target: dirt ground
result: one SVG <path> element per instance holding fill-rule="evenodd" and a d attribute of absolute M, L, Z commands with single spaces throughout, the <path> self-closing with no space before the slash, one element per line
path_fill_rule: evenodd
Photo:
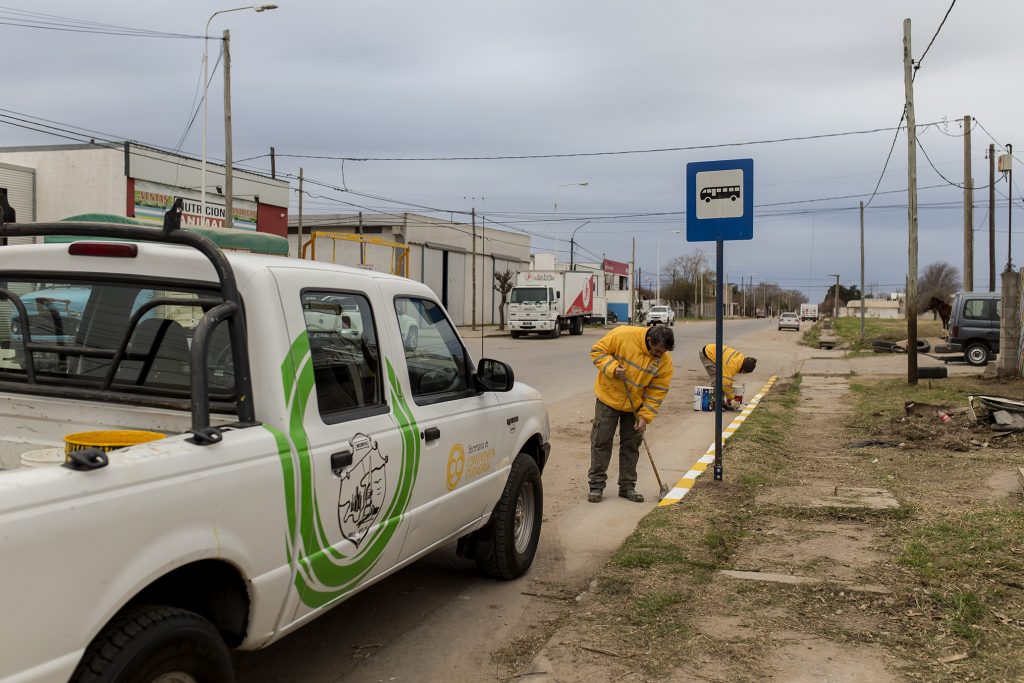
<path fill-rule="evenodd" d="M 1024 505 L 1017 487 L 1017 468 L 1024 466 L 1024 442 L 1019 434 L 1003 435 L 969 421 L 965 392 L 977 391 L 980 380 L 959 378 L 910 389 L 896 380 L 807 376 L 779 383 L 728 444 L 725 482 L 702 477 L 681 505 L 654 509 L 588 586 L 546 586 L 546 599 L 554 605 L 544 629 L 514 642 L 493 658 L 507 681 L 784 681 L 789 682 L 1024 681 Z M 1005 396 L 1024 396 L 1024 382 L 982 386 L 984 392 Z"/>

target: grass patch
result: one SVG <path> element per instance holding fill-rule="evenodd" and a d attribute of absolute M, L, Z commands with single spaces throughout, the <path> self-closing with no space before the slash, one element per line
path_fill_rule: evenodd
<path fill-rule="evenodd" d="M 860 317 L 843 317 L 833 321 L 834 334 L 838 335 L 840 343 L 848 343 L 853 351 L 871 348 L 871 340 L 900 341 L 908 338 L 907 321 L 903 319 L 865 319 L 864 342 L 861 341 Z M 924 338 L 945 337 L 945 332 L 940 321 L 924 320 L 918 319 L 917 338 Z"/>

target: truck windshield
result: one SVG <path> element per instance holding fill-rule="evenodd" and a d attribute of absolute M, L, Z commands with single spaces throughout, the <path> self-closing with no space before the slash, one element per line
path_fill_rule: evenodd
<path fill-rule="evenodd" d="M 182 288 L 169 289 L 131 282 L 36 281 L 23 279 L 0 281 L 1 285 L 18 296 L 28 316 L 24 321 L 11 301 L 0 297 L 0 346 L 8 351 L 0 351 L 0 380 L 27 381 L 26 366 L 32 362 L 38 384 L 72 383 L 79 386 L 100 388 L 108 380 L 112 391 L 177 397 L 189 395 L 191 388 L 191 346 L 194 329 L 205 312 L 197 300 L 202 297 L 208 307 L 222 299 L 217 292 Z M 212 398 L 229 400 L 234 394 L 234 372 L 227 323 L 216 326 L 208 348 L 209 390 Z M 33 344 L 45 345 L 46 349 L 26 350 L 26 326 Z"/>
<path fill-rule="evenodd" d="M 547 302 L 546 288 L 542 287 L 517 287 L 512 289 L 510 303 L 543 303 Z"/>

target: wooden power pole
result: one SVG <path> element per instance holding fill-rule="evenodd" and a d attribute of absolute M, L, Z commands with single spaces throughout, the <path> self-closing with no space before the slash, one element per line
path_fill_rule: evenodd
<path fill-rule="evenodd" d="M 989 208 L 988 212 L 989 220 L 989 292 L 995 292 L 996 266 L 995 243 L 995 145 L 990 143 L 988 151 L 989 171 Z"/>
<path fill-rule="evenodd" d="M 299 169 L 299 187 L 298 210 L 298 224 L 297 243 L 298 241 L 297 257 L 301 258 L 304 238 L 303 221 L 303 182 L 304 178 L 302 166 Z"/>
<path fill-rule="evenodd" d="M 861 294 L 860 309 L 860 338 L 863 342 L 865 335 L 865 309 L 866 305 L 865 292 L 865 253 L 864 230 L 864 204 L 862 200 L 860 203 L 860 283 Z"/>
<path fill-rule="evenodd" d="M 969 114 L 963 117 L 964 135 L 964 251 L 963 290 L 967 292 L 973 291 L 974 275 L 973 229 L 973 183 L 971 163 L 971 126 L 972 118 Z"/>
<path fill-rule="evenodd" d="M 903 23 L 904 35 L 904 70 L 908 148 L 908 263 L 906 302 L 906 312 L 908 328 L 908 384 L 913 385 L 917 384 L 917 310 L 916 299 L 918 260 L 918 216 L 916 178 L 916 130 L 913 93 L 913 64 L 911 44 L 911 21 L 908 17 Z"/>
<path fill-rule="evenodd" d="M 475 206 L 472 210 L 472 241 L 471 258 L 472 262 L 471 267 L 472 272 L 471 315 L 471 325 L 474 332 L 477 328 L 476 295 L 477 276 L 476 267 L 476 213 Z"/>

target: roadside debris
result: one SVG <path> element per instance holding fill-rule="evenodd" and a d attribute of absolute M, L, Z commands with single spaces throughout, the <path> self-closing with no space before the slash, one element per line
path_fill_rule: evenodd
<path fill-rule="evenodd" d="M 845 448 L 857 449 L 855 448 L 876 447 L 884 447 L 899 448 L 905 445 L 901 442 L 878 439 L 867 439 L 846 444 Z"/>

